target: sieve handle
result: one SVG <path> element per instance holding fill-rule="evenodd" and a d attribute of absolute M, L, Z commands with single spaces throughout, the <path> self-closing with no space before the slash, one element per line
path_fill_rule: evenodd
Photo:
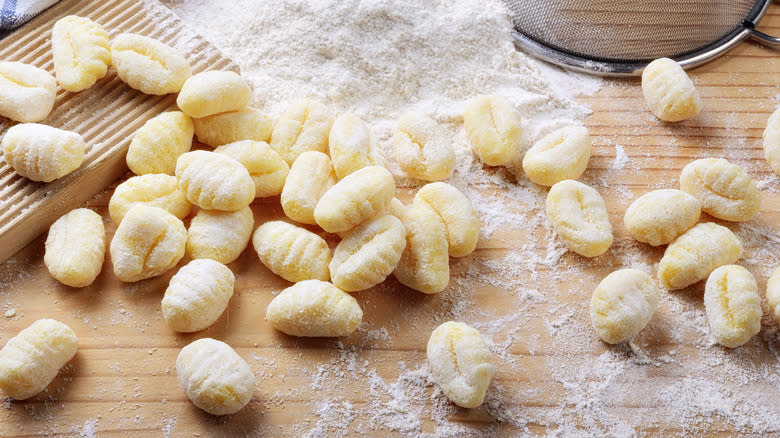
<path fill-rule="evenodd" d="M 760 31 L 754 29 L 750 29 L 750 37 L 755 40 L 764 44 L 775 47 L 780 47 L 780 38 L 769 35 Z"/>

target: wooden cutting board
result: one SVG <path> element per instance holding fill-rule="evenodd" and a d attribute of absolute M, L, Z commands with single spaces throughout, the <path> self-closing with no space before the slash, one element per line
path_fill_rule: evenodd
<path fill-rule="evenodd" d="M 780 52 L 746 42 L 722 58 L 691 72 L 707 106 L 703 115 L 675 125 L 659 123 L 644 108 L 638 80 L 607 81 L 595 95 L 578 97 L 594 111 L 586 121 L 593 137 L 594 154 L 583 180 L 598 187 L 607 204 L 617 241 L 606 255 L 590 261 L 563 250 L 542 218 L 545 190 L 492 169 L 496 183 L 480 188 L 485 199 L 494 199 L 508 220 L 499 222 L 471 256 L 451 260 L 451 285 L 440 295 L 424 296 L 389 279 L 382 285 L 355 295 L 364 311 L 364 323 L 356 334 L 342 339 L 296 339 L 272 330 L 263 319 L 266 305 L 287 283 L 263 267 L 250 247 L 231 267 L 237 278 L 235 293 L 226 312 L 213 327 L 195 334 L 174 334 L 160 317 L 160 299 L 173 272 L 139 283 L 123 284 L 114 277 L 109 260 L 94 285 L 79 290 L 54 282 L 43 265 L 43 237 L 39 237 L 0 267 L 0 344 L 41 317 L 55 318 L 68 324 L 80 335 L 80 351 L 43 393 L 25 401 L 5 401 L 0 408 L 0 436 L 199 437 L 274 436 L 509 436 L 555 434 L 562 436 L 771 436 L 780 433 L 780 396 L 777 325 L 766 311 L 760 336 L 736 350 L 723 349 L 708 343 L 700 283 L 678 293 L 664 293 L 658 313 L 631 346 L 605 346 L 589 329 L 588 304 L 592 289 L 608 272 L 630 265 L 652 271 L 664 249 L 634 243 L 622 225 L 622 216 L 631 200 L 652 189 L 676 187 L 681 168 L 696 157 L 723 156 L 743 166 L 761 186 L 764 203 L 759 217 L 745 224 L 726 224 L 743 238 L 746 249 L 742 263 L 755 274 L 762 292 L 771 269 L 780 264 L 780 182 L 763 160 L 761 133 L 780 96 Z M 447 403 L 426 378 L 425 343 L 433 328 L 455 315 L 475 326 L 491 341 L 498 369 L 484 406 L 474 409 L 458 409 Z M 250 404 L 236 415 L 218 418 L 195 409 L 178 387 L 174 363 L 182 346 L 201 337 L 215 337 L 233 346 L 251 365 L 259 385 Z M 256 224 L 283 216 L 277 197 L 254 202 Z M 82 204 L 103 215 L 110 240 L 114 230 L 106 212 L 112 186 Z M 773 5 L 760 28 L 780 35 L 780 6 Z M 127 10 L 144 17 L 146 5 L 141 3 Z M 408 202 L 414 191 L 405 187 L 398 196 Z M 48 52 L 42 48 L 26 59 L 46 58 Z M 123 89 L 117 94 L 130 101 L 132 92 Z M 138 115 L 154 112 L 151 104 Z"/>

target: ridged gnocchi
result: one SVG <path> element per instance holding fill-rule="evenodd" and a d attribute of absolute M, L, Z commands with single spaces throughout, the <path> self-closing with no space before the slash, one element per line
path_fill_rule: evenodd
<path fill-rule="evenodd" d="M 247 170 L 255 185 L 255 197 L 267 197 L 280 195 L 289 172 L 289 165 L 265 142 L 250 140 L 242 140 L 236 142 L 223 145 L 216 148 L 214 152 L 228 156 L 240 162 Z"/>
<path fill-rule="evenodd" d="M 20 175 L 34 181 L 50 182 L 66 175 L 80 167 L 84 160 L 86 145 L 82 137 L 77 133 L 35 123 L 22 123 L 8 129 L 0 143 L 5 161 Z"/>
<path fill-rule="evenodd" d="M 324 153 L 328 153 L 328 139 L 333 121 L 332 111 L 323 104 L 314 100 L 302 99 L 291 104 L 274 126 L 270 141 L 270 145 L 291 165 L 299 155 L 307 151 L 316 151 Z"/>
<path fill-rule="evenodd" d="M 227 415 L 236 413 L 251 401 L 255 388 L 255 377 L 248 363 L 243 359 L 226 343 L 210 338 L 201 338 L 183 347 L 176 359 L 176 371 L 180 387 L 195 406 L 213 415 Z"/>
<path fill-rule="evenodd" d="M 582 183 L 572 180 L 564 180 L 553 185 L 546 198 L 546 211 L 556 231 L 569 249 L 585 257 L 595 257 L 604 253 L 611 245 L 613 241 L 612 228 L 604 201 L 596 190 Z"/>
<path fill-rule="evenodd" d="M 455 165 L 455 155 L 454 150 L 446 135 L 442 133 L 440 128 L 434 120 L 425 114 L 415 111 L 410 111 L 402 115 L 399 120 L 393 136 L 393 142 L 397 161 L 403 171 L 413 178 L 429 181 L 435 181 L 447 179 L 453 172 Z"/>
<path fill-rule="evenodd" d="M 132 177 L 117 186 L 109 201 L 108 210 L 113 223 L 118 225 L 133 206 L 140 204 L 162 208 L 180 219 L 184 218 L 190 213 L 192 206 L 186 197 L 185 193 L 180 189 L 174 176 L 162 174 L 148 174 Z"/>
<path fill-rule="evenodd" d="M 254 226 L 254 218 L 252 209 L 248 206 L 233 212 L 228 212 L 213 210 L 199 210 L 192 219 L 187 233 L 186 252 L 189 257 L 193 259 L 207 258 L 226 264 L 230 263 L 236 260 L 248 245 Z"/>
<path fill-rule="evenodd" d="M 186 58 L 176 50 L 158 40 L 137 34 L 123 33 L 114 37 L 111 43 L 111 62 L 121 80 L 133 88 L 146 94 L 155 95 L 161 95 L 179 92 L 185 82 L 192 74 L 190 65 Z"/>
<path fill-rule="evenodd" d="M 780 108 L 778 108 L 770 115 L 763 133 L 763 147 L 766 161 L 775 174 L 780 175 Z"/>
<path fill-rule="evenodd" d="M 479 95 L 470 100 L 466 106 L 463 116 L 465 130 L 474 151 L 482 162 L 490 166 L 503 166 L 512 162 L 521 151 L 523 130 L 522 121 L 518 113 L 503 96 L 493 95 Z"/>
<path fill-rule="evenodd" d="M 241 76 L 231 71 L 207 71 L 196 74 L 187 79 L 182 86 L 176 101 L 182 112 L 194 118 L 201 118 L 221 113 L 247 109 L 251 100 L 251 89 Z"/>
<path fill-rule="evenodd" d="M 452 185 L 442 182 L 428 183 L 420 189 L 415 196 L 414 203 L 425 202 L 439 215 L 444 224 L 447 237 L 449 255 L 453 257 L 462 257 L 472 253 L 476 247 L 480 232 L 480 222 L 470 201 L 465 195 Z"/>
<path fill-rule="evenodd" d="M 45 244 L 44 263 L 52 277 L 64 284 L 73 287 L 84 287 L 92 284 L 101 271 L 105 256 L 106 232 L 101 216 L 91 210 L 84 208 L 79 208 L 70 211 L 55 221 L 50 227 Z"/>
<path fill-rule="evenodd" d="M 776 321 L 780 324 L 780 266 L 773 271 L 773 272 L 767 281 L 766 297 L 770 310 L 771 310 Z"/>
<path fill-rule="evenodd" d="M 18 122 L 28 123 L 41 121 L 47 117 L 53 108 L 55 102 L 57 87 L 56 79 L 46 71 L 35 66 L 19 62 L 0 61 L 0 115 Z"/>
<path fill-rule="evenodd" d="M 369 218 L 388 207 L 395 193 L 395 181 L 391 173 L 385 168 L 378 166 L 369 166 L 352 173 L 337 183 L 321 196 L 314 210 L 314 217 L 317 224 L 325 231 L 335 233 L 349 230 Z"/>
<path fill-rule="evenodd" d="M 736 265 L 725 265 L 713 270 L 706 281 L 704 296 L 704 304 L 712 335 L 718 343 L 730 348 L 735 348 L 744 344 L 760 331 L 762 313 L 761 302 L 756 281 L 752 274 L 743 267 Z"/>
<path fill-rule="evenodd" d="M 534 144 L 526 153 L 522 161 L 522 168 L 530 180 L 537 184 L 545 186 L 551 186 L 560 181 L 569 179 L 574 180 L 580 177 L 586 169 L 591 155 L 592 148 L 588 129 L 582 126 L 566 126 L 550 133 Z"/>
<path fill-rule="evenodd" d="M 331 251 L 324 239 L 308 230 L 282 221 L 269 221 L 257 228 L 254 233 L 252 239 L 253 245 L 262 263 L 274 273 L 291 282 L 297 282 L 310 279 L 329 280 L 330 275 L 328 266 L 332 256 Z"/>
<path fill-rule="evenodd" d="M 437 327 L 432 333 L 427 343 L 426 354 L 431 373 L 432 380 L 437 384 L 447 398 L 457 405 L 466 408 L 474 408 L 480 406 L 483 402 L 491 380 L 495 372 L 492 355 L 488 346 L 477 330 L 461 322 L 449 321 Z"/>
<path fill-rule="evenodd" d="M 446 227 L 440 216 L 425 202 L 414 203 L 409 207 L 403 206 L 400 202 L 394 199 L 391 205 L 392 214 L 401 220 L 406 229 L 406 245 L 393 274 L 400 283 L 415 290 L 428 294 L 434 294 L 443 291 L 449 283 L 449 268 L 448 245 Z"/>
<path fill-rule="evenodd" d="M 200 150 L 183 153 L 177 161 L 175 173 L 179 186 L 184 192 L 188 200 L 193 204 L 205 209 L 212 210 L 234 211 L 239 210 L 251 204 L 255 197 L 255 184 L 248 171 L 240 162 L 226 155 Z"/>
<path fill-rule="evenodd" d="M 331 280 L 336 287 L 349 292 L 367 289 L 380 283 L 393 272 L 399 260 L 406 245 L 406 229 L 399 219 L 391 215 L 382 215 L 371 219 L 359 225 L 348 232 L 334 250 L 334 254 L 329 266 Z"/>
<path fill-rule="evenodd" d="M 727 228 L 714 223 L 699 223 L 681 235 L 667 247 L 658 265 L 658 277 L 663 287 L 671 290 L 684 288 L 708 277 L 713 270 L 720 266 L 734 263 L 742 256 L 743 247 L 738 237 Z"/>
<path fill-rule="evenodd" d="M 701 210 L 719 219 L 733 221 L 747 221 L 754 217 L 759 211 L 761 207 L 761 194 L 752 179 L 738 166 L 724 159 L 707 158 L 693 161 L 684 167 L 680 176 L 680 186 L 681 190 L 690 194 L 701 201 Z"/>
<path fill-rule="evenodd" d="M 696 198 L 680 190 L 672 189 L 662 189 L 649 192 L 641 196 L 631 203 L 624 215 L 624 224 L 631 235 L 637 240 L 655 246 L 667 244 L 692 227 L 698 222 L 701 210 L 701 204 Z"/>
<path fill-rule="evenodd" d="M 20 331 L 16 336 L 12 337 L 0 351 L 0 387 L 9 397 L 19 400 L 23 400 L 29 398 L 45 389 L 56 376 L 61 368 L 74 357 L 78 349 L 78 338 L 71 328 L 61 322 L 51 319 L 42 319 L 36 321 L 28 327 Z"/>
<path fill-rule="evenodd" d="M 273 126 L 271 120 L 254 107 L 246 109 L 226 112 L 200 118 L 194 119 L 194 128 L 197 139 L 202 143 L 215 147 L 242 140 L 251 140 L 263 142 L 269 142 Z"/>
<path fill-rule="evenodd" d="M 225 265 L 210 259 L 195 259 L 184 266 L 171 278 L 161 303 L 163 317 L 169 327 L 178 332 L 193 332 L 202 330 L 209 327 L 221 316 L 234 292 L 235 276 Z"/>
<path fill-rule="evenodd" d="M 137 130 L 132 139 L 126 155 L 126 161 L 129 169 L 137 175 L 150 174 L 174 174 L 177 160 L 180 155 L 191 150 L 194 130 L 193 119 L 179 111 L 170 111 L 159 114 L 146 122 Z"/>
<path fill-rule="evenodd" d="M 616 344 L 629 341 L 643 329 L 651 319 L 657 307 L 661 293 L 654 281 L 648 274 L 636 269 L 620 269 L 609 274 L 601 281 L 592 294 L 590 305 L 590 313 L 592 324 L 600 339 L 609 344 Z"/>
<path fill-rule="evenodd" d="M 111 54 L 108 34 L 102 26 L 88 18 L 71 15 L 57 20 L 52 29 L 52 47 L 55 76 L 62 89 L 72 92 L 78 92 L 90 87 L 98 80 L 105 76 L 111 63 Z"/>
<path fill-rule="evenodd" d="M 280 199 L 283 210 L 286 216 L 297 222 L 311 225 L 316 224 L 314 216 L 314 210 L 319 200 L 323 194 L 336 184 L 337 178 L 330 159 L 326 154 L 315 151 L 302 152 L 292 164 L 283 188 Z"/>
<path fill-rule="evenodd" d="M 110 243 L 110 253 L 115 275 L 123 282 L 134 282 L 160 275 L 172 268 L 184 257 L 187 233 L 182 221 L 165 210 L 157 207 L 142 205 L 136 205 L 131 208 L 118 226 Z"/>
<path fill-rule="evenodd" d="M 672 122 L 684 120 L 695 116 L 702 110 L 703 104 L 698 92 L 687 74 L 677 62 L 667 58 L 660 58 L 653 61 L 645 67 L 641 79 L 641 85 L 646 104 L 652 113 L 661 120 Z"/>
<path fill-rule="evenodd" d="M 289 335 L 303 337 L 334 337 L 347 336 L 356 330 L 362 319 L 363 312 L 355 298 L 331 284 L 327 282 L 318 280 L 305 280 L 297 283 L 281 291 L 268 305 L 266 312 L 266 320 L 276 329 Z"/>
<path fill-rule="evenodd" d="M 385 162 L 371 133 L 369 128 L 362 119 L 351 113 L 346 113 L 336 118 L 330 130 L 328 142 L 329 152 L 337 178 L 342 179 L 355 171 L 367 166 L 384 166 Z"/>

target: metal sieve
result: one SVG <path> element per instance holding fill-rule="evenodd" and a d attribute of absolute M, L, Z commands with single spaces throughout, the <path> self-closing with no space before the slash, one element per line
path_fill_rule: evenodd
<path fill-rule="evenodd" d="M 755 30 L 756 24 L 767 10 L 771 0 L 566 0 L 503 0 L 513 21 L 514 29 L 513 35 L 516 46 L 534 56 L 564 67 L 605 76 L 636 76 L 653 59 L 664 57 L 675 59 L 685 68 L 691 68 L 713 59 L 749 37 L 773 46 L 780 46 L 780 39 Z"/>

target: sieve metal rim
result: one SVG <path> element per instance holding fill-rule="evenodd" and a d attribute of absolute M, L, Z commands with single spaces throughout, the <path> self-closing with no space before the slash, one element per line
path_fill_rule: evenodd
<path fill-rule="evenodd" d="M 515 27 L 512 35 L 515 46 L 519 49 L 535 57 L 568 69 L 601 76 L 618 77 L 640 76 L 644 68 L 653 59 L 625 60 L 602 58 L 594 58 L 578 55 L 544 43 L 525 34 Z M 772 0 L 758 0 L 742 22 L 724 36 L 701 47 L 682 54 L 670 54 L 669 57 L 677 61 L 685 69 L 693 68 L 715 59 L 746 39 L 750 38 L 771 46 L 780 47 L 780 39 L 766 34 L 755 29 L 758 22 L 765 14 Z"/>

